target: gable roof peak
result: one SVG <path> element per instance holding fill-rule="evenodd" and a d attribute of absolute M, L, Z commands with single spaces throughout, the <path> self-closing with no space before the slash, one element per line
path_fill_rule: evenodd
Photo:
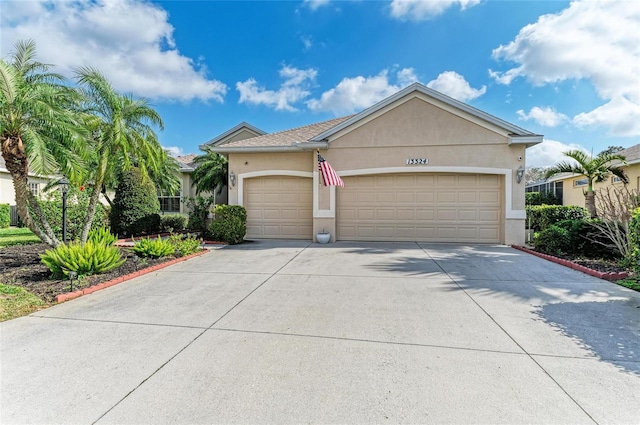
<path fill-rule="evenodd" d="M 538 135 L 478 109 L 428 87 L 419 82 L 415 82 L 401 90 L 366 109 L 337 125 L 311 139 L 313 142 L 325 141 L 331 136 L 403 98 L 415 93 L 419 93 L 444 103 L 452 107 L 488 122 L 509 132 L 514 143 L 518 143 L 517 139 L 522 137 L 522 143 L 526 143 L 528 146 L 542 142 L 542 136 Z"/>

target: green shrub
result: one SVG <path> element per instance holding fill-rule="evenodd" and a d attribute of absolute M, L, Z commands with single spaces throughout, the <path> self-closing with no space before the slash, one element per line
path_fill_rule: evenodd
<path fill-rule="evenodd" d="M 579 220 L 564 220 L 556 223 L 554 226 L 567 230 L 570 240 L 569 245 L 562 250 L 566 254 L 570 254 L 592 258 L 608 258 L 612 259 L 616 257 L 616 252 L 610 248 L 612 242 L 606 236 L 593 227 L 594 220 L 590 219 L 581 219 Z"/>
<path fill-rule="evenodd" d="M 532 206 L 539 205 L 561 205 L 562 203 L 560 199 L 550 192 L 526 192 L 525 195 L 525 203 Z"/>
<path fill-rule="evenodd" d="M 168 240 L 164 240 L 158 236 L 156 239 L 144 238 L 136 241 L 132 249 L 139 257 L 150 258 L 160 258 L 168 256 L 175 252 L 175 248 Z"/>
<path fill-rule="evenodd" d="M 67 198 L 67 240 L 71 241 L 79 239 L 86 217 L 91 189 L 81 190 L 76 187 L 70 186 Z M 39 203 L 44 215 L 51 226 L 58 239 L 62 240 L 62 196 L 59 190 L 53 190 L 47 194 L 47 199 L 39 201 Z M 97 204 L 96 213 L 91 228 L 94 229 L 108 226 L 108 208 L 101 204 Z M 37 222 L 37 216 L 32 213 L 32 218 Z"/>
<path fill-rule="evenodd" d="M 179 214 L 170 214 L 166 215 L 161 215 L 161 223 L 160 227 L 163 232 L 169 232 L 169 233 L 182 231 L 186 228 L 187 222 L 187 216 Z"/>
<path fill-rule="evenodd" d="M 574 206 L 548 205 L 541 205 L 537 206 L 526 206 L 527 222 L 527 226 L 532 229 L 540 231 L 540 230 L 544 230 L 550 226 L 565 220 L 580 220 L 589 218 L 588 212 L 585 208 Z"/>
<path fill-rule="evenodd" d="M 557 226 L 553 225 L 541 231 L 534 234 L 534 248 L 538 251 L 554 255 L 558 255 L 566 253 L 572 249 L 571 244 L 571 239 L 569 231 Z"/>
<path fill-rule="evenodd" d="M 9 204 L 0 204 L 0 228 L 6 228 L 10 226 L 10 208 Z"/>
<path fill-rule="evenodd" d="M 154 184 L 150 179 L 143 179 L 141 172 L 136 168 L 132 168 L 127 172 L 121 173 L 110 215 L 111 229 L 120 236 L 138 235 L 155 233 L 160 230 L 160 207 Z"/>
<path fill-rule="evenodd" d="M 629 233 L 630 253 L 628 261 L 630 266 L 636 273 L 640 273 L 640 208 L 633 211 L 632 217 L 629 223 Z"/>
<path fill-rule="evenodd" d="M 88 242 L 83 245 L 78 243 L 62 244 L 40 255 L 42 263 L 46 265 L 52 273 L 58 276 L 67 275 L 69 271 L 77 272 L 79 276 L 82 275 L 99 274 L 120 266 L 125 262 L 118 247 L 91 242 Z"/>
<path fill-rule="evenodd" d="M 207 227 L 207 220 L 209 215 L 210 209 L 214 202 L 214 197 L 209 197 L 198 196 L 194 198 L 190 197 L 185 200 L 189 212 L 188 223 L 188 228 L 193 231 L 199 232 L 203 235 L 207 234 L 209 229 Z"/>
<path fill-rule="evenodd" d="M 194 236 L 184 236 L 179 234 L 175 234 L 170 236 L 167 240 L 174 248 L 175 256 L 184 256 L 192 254 L 201 250 L 202 239 L 198 238 Z"/>
<path fill-rule="evenodd" d="M 94 243 L 101 244 L 108 246 L 112 246 L 117 241 L 117 237 L 110 232 L 108 228 L 102 227 L 103 228 L 91 229 L 88 235 L 88 240 Z"/>
<path fill-rule="evenodd" d="M 217 205 L 215 209 L 214 220 L 209 228 L 214 240 L 226 242 L 230 244 L 237 244 L 242 242 L 246 233 L 246 210 L 243 206 L 233 205 Z"/>

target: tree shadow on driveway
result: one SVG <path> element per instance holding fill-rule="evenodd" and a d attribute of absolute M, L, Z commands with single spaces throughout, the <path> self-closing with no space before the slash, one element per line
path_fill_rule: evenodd
<path fill-rule="evenodd" d="M 581 348 L 602 361 L 613 364 L 618 369 L 640 376 L 640 293 L 616 285 L 504 246 L 466 246 L 441 244 L 425 246 L 424 255 L 395 256 L 384 262 L 378 261 L 369 265 L 371 269 L 425 277 L 432 273 L 432 267 L 425 267 L 426 261 L 433 261 L 452 281 L 444 290 L 465 292 L 483 309 L 489 304 L 491 311 L 486 314 L 501 316 L 501 320 L 508 321 L 510 316 L 520 319 L 519 325 L 527 327 L 527 320 L 539 321 L 548 325 L 553 331 L 570 339 Z M 368 249 L 353 248 L 350 252 L 366 254 L 381 253 L 380 247 Z"/>

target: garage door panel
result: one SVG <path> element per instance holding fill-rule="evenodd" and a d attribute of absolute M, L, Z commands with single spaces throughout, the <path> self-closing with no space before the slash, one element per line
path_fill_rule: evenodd
<path fill-rule="evenodd" d="M 247 238 L 282 238 L 311 239 L 313 225 L 312 202 L 313 191 L 312 179 L 308 178 L 283 176 L 270 176 L 247 179 L 245 181 L 244 196 L 244 204 L 247 210 Z"/>
<path fill-rule="evenodd" d="M 345 188 L 337 188 L 337 238 L 344 240 L 383 240 L 451 242 L 475 242 L 496 243 L 501 241 L 502 217 L 502 177 L 498 175 L 458 174 L 401 173 L 372 176 L 345 177 Z"/>

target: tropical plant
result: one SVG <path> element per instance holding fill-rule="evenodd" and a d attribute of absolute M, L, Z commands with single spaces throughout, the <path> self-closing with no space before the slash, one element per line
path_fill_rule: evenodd
<path fill-rule="evenodd" d="M 90 142 L 94 155 L 95 167 L 91 182 L 94 190 L 90 199 L 87 215 L 81 235 L 81 241 L 86 242 L 98 203 L 100 194 L 108 175 L 114 175 L 117 168 L 127 172 L 134 160 L 143 177 L 147 178 L 150 170 L 157 170 L 166 153 L 161 149 L 153 127 L 163 128 L 163 123 L 159 114 L 149 106 L 147 101 L 118 93 L 100 72 L 92 68 L 81 68 L 76 71 L 79 90 L 83 98 L 82 109 L 85 114 L 87 125 L 92 131 L 93 136 Z"/>
<path fill-rule="evenodd" d="M 205 148 L 205 154 L 197 157 L 194 160 L 196 167 L 192 174 L 193 183 L 196 187 L 196 194 L 203 192 L 210 192 L 213 196 L 215 205 L 215 196 L 221 194 L 223 186 L 227 183 L 228 163 L 226 157 L 207 148 Z"/>
<path fill-rule="evenodd" d="M 167 240 L 174 248 L 175 254 L 178 256 L 185 256 L 200 251 L 202 248 L 202 239 L 190 235 L 186 236 L 179 234 L 172 234 Z"/>
<path fill-rule="evenodd" d="M 66 244 L 61 244 L 54 248 L 40 255 L 42 263 L 46 265 L 54 275 L 62 276 L 67 275 L 72 270 L 80 275 L 86 275 L 102 273 L 122 265 L 126 259 L 122 258 L 119 248 L 114 246 L 89 241 L 84 244 L 74 243 Z"/>
<path fill-rule="evenodd" d="M 564 161 L 559 163 L 551 167 L 546 171 L 545 178 L 549 178 L 562 173 L 571 173 L 586 177 L 588 181 L 587 189 L 585 193 L 585 207 L 592 218 L 598 217 L 595 203 L 594 183 L 599 183 L 605 181 L 610 174 L 617 176 L 627 185 L 628 179 L 621 165 L 626 164 L 624 156 L 617 154 L 612 154 L 604 152 L 594 157 L 591 156 L 582 151 L 576 150 L 571 150 L 563 153 L 576 162 Z M 613 164 L 619 160 L 620 164 Z"/>
<path fill-rule="evenodd" d="M 204 234 L 208 233 L 207 222 L 211 206 L 214 202 L 214 197 L 204 197 L 200 195 L 194 198 L 190 197 L 184 200 L 189 211 L 188 216 L 188 229 Z"/>
<path fill-rule="evenodd" d="M 165 257 L 174 253 L 176 249 L 168 240 L 164 240 L 158 236 L 156 239 L 145 238 L 135 241 L 135 245 L 131 248 L 139 257 L 158 258 Z"/>
<path fill-rule="evenodd" d="M 109 246 L 114 245 L 117 240 L 117 237 L 111 233 L 109 229 L 104 227 L 93 229 L 89 232 L 88 241 Z"/>
<path fill-rule="evenodd" d="M 77 100 L 76 92 L 64 85 L 65 81 L 61 75 L 49 72 L 51 66 L 35 61 L 36 50 L 34 41 L 19 41 L 8 61 L 0 59 L 0 142 L 2 154 L 13 182 L 18 213 L 23 223 L 44 242 L 53 246 L 60 244 L 49 223 L 42 212 L 38 200 L 29 189 L 28 180 L 29 172 L 44 175 L 49 175 L 61 172 L 73 182 L 81 181 L 85 169 L 83 163 L 85 127 L 72 107 Z M 33 221 L 31 213 L 38 217 L 38 221 Z"/>

